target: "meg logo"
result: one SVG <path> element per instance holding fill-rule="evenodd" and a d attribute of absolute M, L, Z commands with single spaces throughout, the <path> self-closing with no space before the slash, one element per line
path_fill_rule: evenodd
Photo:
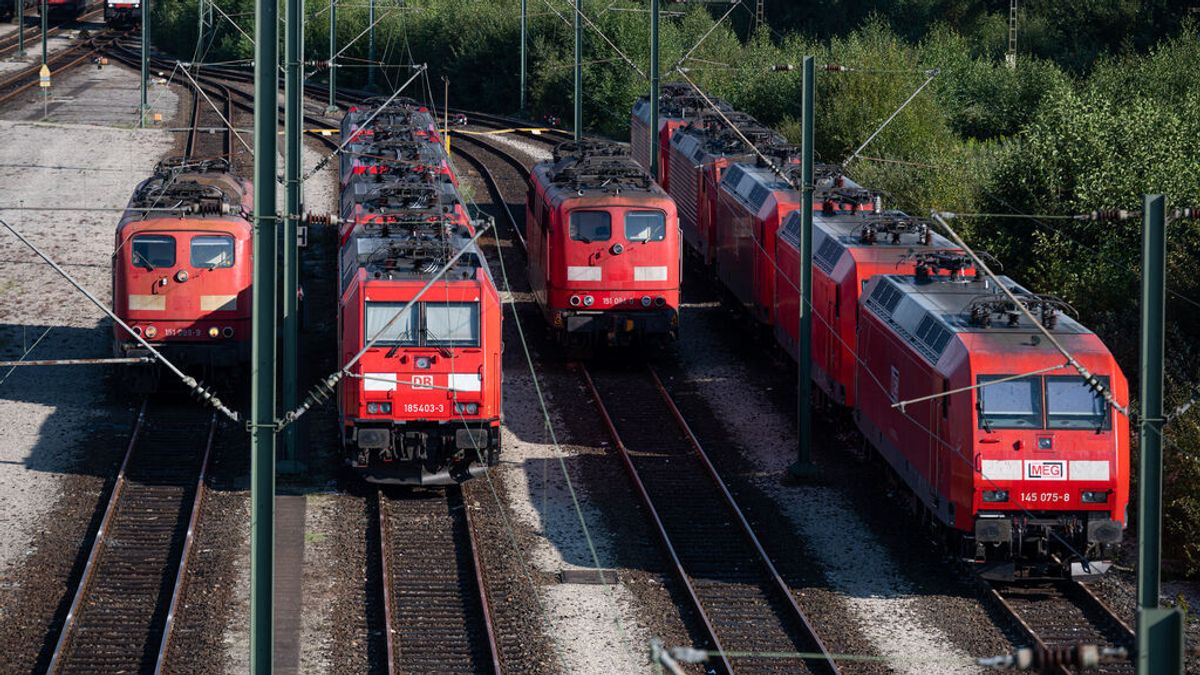
<path fill-rule="evenodd" d="M 1066 473 L 1065 462 L 1061 461 L 1025 461 L 1026 474 L 1026 478 L 1033 480 L 1064 480 L 1067 478 Z"/>

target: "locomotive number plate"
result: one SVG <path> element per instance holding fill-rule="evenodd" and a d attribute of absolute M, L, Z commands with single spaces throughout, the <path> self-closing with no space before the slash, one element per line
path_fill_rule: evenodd
<path fill-rule="evenodd" d="M 445 404 L 429 404 L 405 403 L 403 406 L 403 412 L 407 413 L 428 414 L 445 414 Z"/>
<path fill-rule="evenodd" d="M 200 337 L 202 334 L 202 330 L 195 328 L 168 328 L 164 330 L 165 337 Z"/>
<path fill-rule="evenodd" d="M 1070 500 L 1070 493 L 1042 492 L 1020 492 L 1020 500 L 1025 503 L 1068 503 Z"/>

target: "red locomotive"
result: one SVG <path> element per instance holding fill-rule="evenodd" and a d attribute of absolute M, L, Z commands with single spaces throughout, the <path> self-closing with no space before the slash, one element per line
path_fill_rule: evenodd
<path fill-rule="evenodd" d="M 113 272 L 113 302 L 116 315 L 173 362 L 184 367 L 229 368 L 249 361 L 252 263 L 252 191 L 249 183 L 233 174 L 226 160 L 168 160 L 159 164 L 153 176 L 138 186 L 117 228 Z M 114 350 L 117 356 L 146 355 L 143 347 L 119 326 L 114 326 Z M 145 369 L 140 373 L 152 379 L 137 381 L 138 388 L 153 386 L 155 369 Z"/>
<path fill-rule="evenodd" d="M 1129 496 L 1129 425 L 1063 357 L 1009 299 L 980 276 L 945 275 L 928 268 L 915 275 L 878 275 L 868 281 L 860 306 L 856 420 L 860 429 L 940 524 L 975 546 L 967 553 L 1011 568 L 1012 561 L 1066 560 L 1075 574 L 1102 572 L 1108 565 L 1094 562 L 1085 570 L 1081 562 L 1101 560 L 1121 540 Z M 1123 407 L 1128 403 L 1128 384 L 1113 357 L 1096 335 L 1064 314 L 1062 301 L 1032 294 L 1006 277 L 998 278 Z M 897 408 L 893 404 L 932 393 L 946 396 Z"/>
<path fill-rule="evenodd" d="M 347 462 L 369 482 L 438 486 L 463 480 L 497 462 L 500 448 L 502 306 L 482 252 L 472 241 L 475 231 L 452 179 L 436 168 L 447 163 L 444 154 L 431 164 L 424 149 L 419 157 L 379 159 L 375 173 L 349 172 L 343 192 L 343 212 L 347 217 L 340 251 L 339 352 L 343 365 L 365 350 L 339 385 L 340 417 Z M 378 157 L 369 139 L 388 140 L 372 124 L 347 130 L 362 137 L 363 153 Z M 415 121 L 424 111 L 413 103 L 408 111 L 388 109 L 391 125 L 405 111 Z M 451 266 L 450 261 L 459 250 L 464 252 Z M 355 111 L 365 120 L 370 111 Z"/>
<path fill-rule="evenodd" d="M 526 233 L 531 289 L 546 319 L 563 343 L 573 346 L 628 345 L 636 341 L 677 338 L 681 263 L 681 246 L 674 203 L 619 144 L 597 141 L 561 143 L 555 150 L 553 160 L 534 166 L 527 202 Z"/>
<path fill-rule="evenodd" d="M 669 168 L 665 158 L 672 137 L 676 130 L 691 120 L 696 119 L 708 109 L 708 105 L 689 84 L 680 82 L 664 83 L 660 89 L 658 130 L 654 136 L 657 140 L 656 144 L 651 142 L 650 123 L 650 100 L 648 96 L 640 97 L 634 104 L 631 119 L 630 154 L 648 173 L 651 168 L 651 154 L 657 152 L 659 159 L 659 170 L 658 183 L 669 192 Z M 719 99 L 714 99 L 714 103 L 723 111 L 732 111 L 732 106 Z"/>
<path fill-rule="evenodd" d="M 813 306 L 812 351 L 814 381 L 828 397 L 838 404 L 853 407 L 856 403 L 854 385 L 858 322 L 857 307 L 862 288 L 868 279 L 878 274 L 915 273 L 919 266 L 937 266 L 945 255 L 955 259 L 961 254 L 950 241 L 933 231 L 932 225 L 899 212 L 838 211 L 833 199 L 838 196 L 834 190 L 821 189 L 819 180 L 817 194 L 823 205 L 814 214 L 813 249 Z M 800 211 L 792 211 L 780 231 L 775 260 L 777 319 L 774 326 L 776 340 L 794 360 L 798 349 L 799 261 Z"/>
<path fill-rule="evenodd" d="M 666 189 L 676 201 L 684 240 L 705 264 L 712 264 L 715 250 L 712 245 L 715 235 L 716 199 L 724 170 L 731 164 L 753 162 L 757 159 L 743 137 L 758 147 L 782 145 L 786 142 L 784 138 L 745 113 L 730 111 L 718 115 L 712 112 L 703 113 L 698 119 L 684 126 L 672 136 L 664 161 L 674 179 Z"/>
<path fill-rule="evenodd" d="M 801 194 L 795 190 L 773 169 L 761 164 L 740 163 L 729 166 L 723 173 L 716 197 L 715 220 L 710 245 L 718 278 L 759 322 L 769 326 L 776 322 L 776 255 L 777 233 L 785 218 L 800 206 Z M 814 202 L 830 205 L 831 209 L 851 212 L 872 211 L 875 207 L 874 196 L 830 167 L 818 167 L 817 175 L 822 176 L 814 193 Z M 791 148 L 772 148 L 777 167 L 795 184 L 799 185 L 799 168 Z"/>
<path fill-rule="evenodd" d="M 115 27 L 126 27 L 139 25 L 141 21 L 141 0 L 105 0 L 104 17 L 106 23 Z"/>
<path fill-rule="evenodd" d="M 1086 382 L 1008 299 L 976 275 L 971 260 L 923 221 L 882 209 L 877 196 L 842 175 L 838 166 L 815 166 L 813 239 L 812 350 L 814 381 L 831 400 L 852 410 L 861 432 L 910 489 L 915 503 L 969 556 L 1004 576 L 1048 571 L 1095 575 L 1108 567 L 1102 560 L 1122 538 L 1129 493 L 1129 422 L 1112 411 L 1128 402 L 1127 382 L 1109 352 L 1095 335 L 1062 313 L 1061 302 L 1033 295 L 1006 278 L 1002 279 L 1095 377 Z M 672 134 L 668 154 L 671 193 L 679 207 L 684 240 L 747 310 L 755 323 L 771 327 L 775 340 L 795 359 L 798 344 L 800 205 L 798 155 L 775 134 L 742 113 L 698 114 Z M 896 403 L 931 397 L 899 408 Z M 1111 405 L 1099 392 L 1111 392 Z"/>

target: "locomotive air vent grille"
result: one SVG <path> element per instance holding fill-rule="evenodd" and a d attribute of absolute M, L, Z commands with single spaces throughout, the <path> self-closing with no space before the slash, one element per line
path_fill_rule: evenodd
<path fill-rule="evenodd" d="M 831 273 L 841 256 L 843 248 L 836 238 L 829 236 L 822 243 L 816 252 L 815 261 L 826 273 Z"/>
<path fill-rule="evenodd" d="M 901 300 L 902 293 L 888 282 L 880 282 L 876 287 L 870 297 L 870 302 L 879 308 L 884 316 L 890 316 Z"/>

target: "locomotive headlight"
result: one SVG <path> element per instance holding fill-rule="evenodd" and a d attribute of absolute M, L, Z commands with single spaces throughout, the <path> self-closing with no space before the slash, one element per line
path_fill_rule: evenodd
<path fill-rule="evenodd" d="M 175 278 L 177 282 L 181 283 L 186 282 L 189 278 L 189 273 L 185 270 L 181 269 L 176 273 Z"/>
<path fill-rule="evenodd" d="M 478 412 L 479 407 L 477 403 L 455 403 L 455 412 L 459 414 L 476 415 Z"/>
<path fill-rule="evenodd" d="M 392 411 L 392 407 L 391 403 L 385 403 L 387 402 L 379 404 L 379 411 L 384 414 L 390 414 Z"/>
<path fill-rule="evenodd" d="M 659 296 L 655 298 L 655 306 L 661 307 L 665 305 L 666 301 L 665 297 Z"/>
<path fill-rule="evenodd" d="M 222 335 L 226 338 L 231 338 L 234 334 L 234 329 L 231 327 L 224 327 L 222 331 Z"/>
<path fill-rule="evenodd" d="M 431 359 L 428 357 L 417 357 L 414 362 L 416 369 L 429 369 L 431 366 Z"/>
<path fill-rule="evenodd" d="M 648 307 L 652 304 L 652 300 L 650 296 L 643 296 L 641 299 L 641 303 L 643 307 Z"/>
<path fill-rule="evenodd" d="M 139 326 L 133 326 L 131 330 L 136 335 L 142 335 L 143 331 L 141 327 Z"/>
<path fill-rule="evenodd" d="M 1009 495 L 1007 490 L 984 490 L 982 496 L 983 502 L 992 503 L 996 503 L 1007 502 L 1009 499 Z"/>
<path fill-rule="evenodd" d="M 219 329 L 215 326 L 209 328 L 208 333 L 209 337 L 214 339 L 218 337 L 220 333 Z"/>
<path fill-rule="evenodd" d="M 367 404 L 367 412 L 370 414 L 377 414 L 379 411 L 379 404 L 372 402 Z"/>
<path fill-rule="evenodd" d="M 577 307 L 581 304 L 581 300 L 578 295 L 574 295 L 570 297 L 569 301 L 571 305 Z"/>
<path fill-rule="evenodd" d="M 1105 490 L 1106 491 L 1082 491 L 1082 502 L 1085 503 L 1098 504 L 1107 503 L 1109 495 L 1109 491 Z"/>
<path fill-rule="evenodd" d="M 583 299 L 583 304 L 588 307 L 592 306 L 594 303 L 594 298 L 589 295 L 585 295 Z"/>
<path fill-rule="evenodd" d="M 147 326 L 144 330 L 145 337 L 151 339 L 155 338 L 158 332 L 156 327 L 152 326 Z"/>

